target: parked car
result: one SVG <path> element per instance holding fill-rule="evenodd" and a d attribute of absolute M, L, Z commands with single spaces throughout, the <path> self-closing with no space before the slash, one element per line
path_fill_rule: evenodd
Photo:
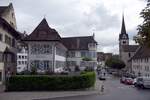
<path fill-rule="evenodd" d="M 150 88 L 150 77 L 139 77 L 136 79 L 136 83 L 135 85 L 134 83 L 135 87 L 144 88 L 142 89 L 146 88 Z"/>
<path fill-rule="evenodd" d="M 126 78 L 124 83 L 128 85 L 133 85 L 133 79 L 131 78 Z"/>
<path fill-rule="evenodd" d="M 127 77 L 121 77 L 120 82 L 120 83 L 124 83 L 126 78 Z"/>
<path fill-rule="evenodd" d="M 100 73 L 98 76 L 99 80 L 106 80 L 106 73 Z"/>
<path fill-rule="evenodd" d="M 137 83 L 137 78 L 134 78 L 133 81 L 133 82 L 134 87 Z"/>

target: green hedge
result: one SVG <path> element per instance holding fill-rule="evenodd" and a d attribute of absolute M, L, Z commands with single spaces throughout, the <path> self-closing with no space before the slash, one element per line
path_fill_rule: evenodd
<path fill-rule="evenodd" d="M 68 90 L 83 89 L 88 88 L 94 86 L 95 82 L 95 72 L 87 72 L 85 73 L 80 74 L 82 75 L 74 76 L 47 76 L 39 75 L 41 76 L 33 75 L 18 75 L 10 77 L 9 81 L 7 81 L 6 87 L 6 91 L 45 91 Z"/>

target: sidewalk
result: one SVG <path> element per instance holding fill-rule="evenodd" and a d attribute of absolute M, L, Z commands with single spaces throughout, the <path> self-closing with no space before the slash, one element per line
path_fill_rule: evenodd
<path fill-rule="evenodd" d="M 88 95 L 99 94 L 100 92 L 100 87 L 101 81 L 97 80 L 95 86 L 95 87 L 85 90 L 81 91 L 57 91 L 53 92 L 53 91 L 48 92 L 50 91 L 46 92 L 0 92 L 0 100 L 29 100 L 40 99 L 53 98 L 71 96 L 75 96 Z"/>

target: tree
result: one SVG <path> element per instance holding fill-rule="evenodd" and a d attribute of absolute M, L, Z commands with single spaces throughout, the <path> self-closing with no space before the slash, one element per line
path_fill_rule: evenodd
<path fill-rule="evenodd" d="M 31 66 L 31 73 L 32 75 L 36 75 L 37 73 L 37 69 L 34 65 L 32 68 Z"/>
<path fill-rule="evenodd" d="M 93 60 L 89 57 L 83 57 L 82 60 L 85 61 L 91 61 Z"/>
<path fill-rule="evenodd" d="M 108 59 L 105 63 L 105 65 L 111 68 L 121 70 L 119 69 L 125 68 L 125 63 L 122 61 L 118 59 L 114 58 L 112 58 Z"/>
<path fill-rule="evenodd" d="M 145 45 L 145 44 L 149 46 L 150 46 L 150 4 L 149 0 L 148 0 L 148 4 L 147 5 L 142 11 L 140 14 L 140 15 L 144 20 L 142 24 L 138 26 L 137 31 L 138 29 L 138 32 L 136 36 L 134 38 L 135 42 L 140 44 L 141 45 Z"/>

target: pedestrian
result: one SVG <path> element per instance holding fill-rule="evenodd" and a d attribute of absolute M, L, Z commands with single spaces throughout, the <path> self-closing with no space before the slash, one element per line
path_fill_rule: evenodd
<path fill-rule="evenodd" d="M 103 94 L 104 90 L 104 85 L 102 83 L 101 87 L 101 91 Z"/>

